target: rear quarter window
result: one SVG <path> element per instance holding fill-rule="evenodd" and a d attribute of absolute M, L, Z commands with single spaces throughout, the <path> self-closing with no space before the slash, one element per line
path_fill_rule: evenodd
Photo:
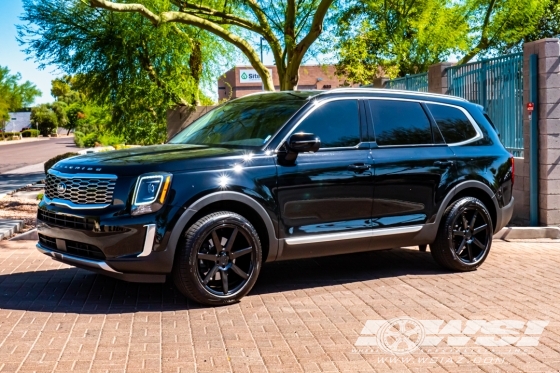
<path fill-rule="evenodd" d="M 426 104 L 441 132 L 444 139 L 447 144 L 459 143 L 473 138 L 477 136 L 477 133 L 471 122 L 467 117 L 464 112 L 457 108 L 451 106 L 436 104 Z"/>

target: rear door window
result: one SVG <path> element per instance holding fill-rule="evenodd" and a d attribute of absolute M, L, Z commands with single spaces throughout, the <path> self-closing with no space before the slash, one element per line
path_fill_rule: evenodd
<path fill-rule="evenodd" d="M 473 138 L 478 135 L 471 122 L 462 110 L 451 106 L 436 104 L 426 104 L 442 134 L 444 139 L 447 144 L 459 143 Z"/>
<path fill-rule="evenodd" d="M 433 144 L 432 130 L 430 122 L 425 112 L 420 103 L 415 102 L 392 100 L 369 100 L 374 129 L 375 137 L 378 146 L 384 146 L 415 145 Z"/>

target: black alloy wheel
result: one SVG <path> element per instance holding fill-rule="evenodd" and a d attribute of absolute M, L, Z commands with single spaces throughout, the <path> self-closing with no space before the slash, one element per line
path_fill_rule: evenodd
<path fill-rule="evenodd" d="M 189 227 L 185 233 L 182 247 L 177 248 L 178 252 L 175 260 L 174 273 L 175 284 L 184 295 L 202 304 L 211 305 L 219 305 L 232 303 L 237 301 L 249 292 L 255 283 L 261 268 L 262 252 L 260 241 L 256 231 L 249 221 L 240 215 L 232 212 L 222 211 L 205 216 Z"/>
<path fill-rule="evenodd" d="M 457 271 L 469 271 L 474 270 L 480 266 L 488 256 L 491 247 L 493 232 L 492 220 L 486 206 L 478 199 L 471 197 L 465 197 L 456 201 L 448 207 L 442 219 L 435 242 L 430 245 L 430 250 L 436 262 L 446 268 Z"/>
<path fill-rule="evenodd" d="M 478 205 L 474 204 L 462 208 L 460 214 L 456 215 L 454 220 L 452 236 L 453 246 L 456 255 L 463 263 L 470 264 L 475 264 L 483 257 L 490 246 L 491 238 L 491 223 L 488 219 L 487 215 L 480 212 Z"/>
<path fill-rule="evenodd" d="M 253 263 L 254 251 L 246 232 L 233 225 L 228 225 L 224 224 L 214 228 L 211 232 L 205 239 L 197 255 L 198 261 L 197 271 L 198 275 L 198 279 L 206 289 L 208 291 L 217 295 L 228 295 L 236 292 L 245 285 L 254 268 Z"/>

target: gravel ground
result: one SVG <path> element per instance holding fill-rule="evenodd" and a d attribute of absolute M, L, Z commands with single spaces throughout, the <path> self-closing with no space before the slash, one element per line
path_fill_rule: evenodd
<path fill-rule="evenodd" d="M 22 232 L 25 232 L 34 228 L 36 224 L 37 208 L 39 200 L 24 198 L 19 198 L 8 195 L 0 199 L 0 219 L 15 219 L 24 221 L 24 226 Z"/>

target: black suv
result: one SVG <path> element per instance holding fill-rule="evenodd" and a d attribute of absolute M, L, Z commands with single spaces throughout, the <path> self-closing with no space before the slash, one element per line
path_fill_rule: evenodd
<path fill-rule="evenodd" d="M 262 93 L 235 99 L 209 112 L 173 137 L 167 144 L 80 156 L 60 161 L 47 174 L 45 195 L 38 210 L 39 250 L 59 261 L 129 281 L 162 283 L 170 273 L 181 293 L 203 304 L 216 305 L 237 301 L 251 290 L 257 279 L 263 262 L 313 257 L 414 245 L 425 251 L 427 243 L 435 260 L 444 267 L 456 271 L 471 271 L 480 266 L 489 253 L 493 234 L 506 225 L 512 216 L 513 159 L 500 142 L 499 136 L 481 107 L 464 100 L 448 96 L 388 90 L 360 89 L 340 89 L 326 92 L 314 91 Z"/>

